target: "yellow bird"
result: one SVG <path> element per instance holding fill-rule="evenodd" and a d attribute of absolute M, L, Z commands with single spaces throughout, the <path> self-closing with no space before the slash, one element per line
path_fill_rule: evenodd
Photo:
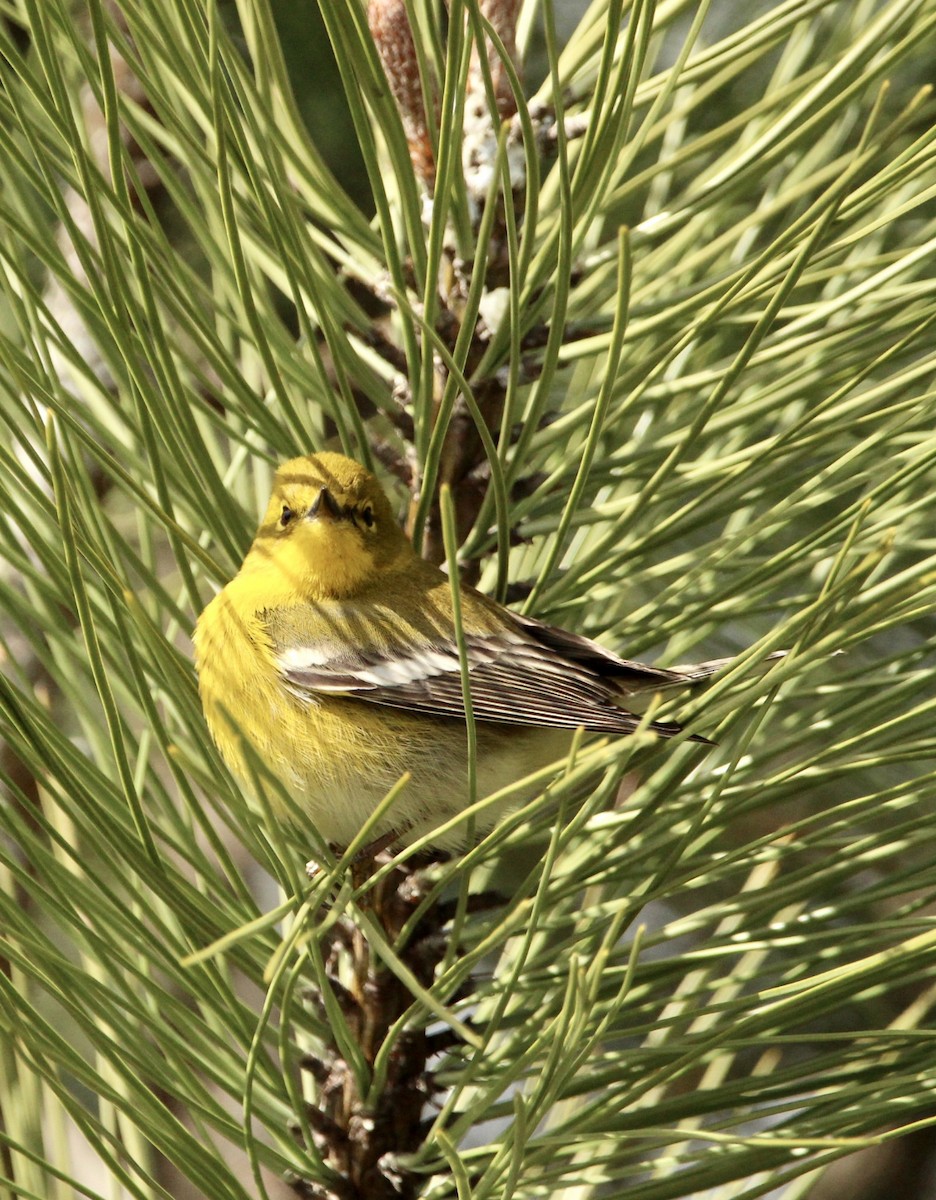
<path fill-rule="evenodd" d="M 409 843 L 465 809 L 469 803 L 467 730 L 450 580 L 440 569 L 416 555 L 378 481 L 360 464 L 333 452 L 292 459 L 278 470 L 269 506 L 241 569 L 200 615 L 195 632 L 195 658 L 206 721 L 224 759 L 238 777 L 250 779 L 244 742 L 277 777 L 327 842 L 346 847 L 404 772 L 411 776 L 373 837 L 392 834 Z M 588 639 L 513 612 L 466 585 L 461 587 L 461 606 L 477 740 L 477 796 L 489 795 L 563 756 L 577 727 L 608 735 L 631 735 L 640 722 L 626 707 L 629 696 L 704 680 L 725 661 L 667 670 L 624 660 Z M 680 732 L 678 724 L 651 722 L 648 729 L 665 738 Z M 437 841 L 440 848 L 454 848 L 465 834 Z"/>

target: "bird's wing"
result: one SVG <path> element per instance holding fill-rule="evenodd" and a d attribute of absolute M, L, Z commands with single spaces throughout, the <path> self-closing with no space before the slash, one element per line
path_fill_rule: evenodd
<path fill-rule="evenodd" d="M 602 649 L 593 643 L 575 641 L 580 661 L 568 654 L 557 633 L 553 643 L 531 637 L 522 624 L 466 638 L 471 704 L 475 720 L 512 725 L 575 729 L 621 734 L 635 731 L 641 720 L 615 703 L 621 694 L 613 681 L 593 668 L 588 655 L 597 656 Z M 328 694 L 379 704 L 432 717 L 465 720 L 465 710 L 459 654 L 455 640 L 436 628 L 432 640 L 404 636 L 384 623 L 380 649 L 362 649 L 347 637 L 321 639 L 312 644 L 295 626 L 288 631 L 275 622 L 270 627 L 272 649 L 283 680 L 296 694 L 307 699 Z M 651 722 L 647 727 L 661 736 L 673 736 L 682 728 L 675 723 Z M 660 672 L 664 683 L 669 681 L 667 672 Z"/>
<path fill-rule="evenodd" d="M 511 611 L 510 615 L 516 624 L 539 642 L 556 650 L 565 657 L 587 667 L 598 675 L 613 680 L 614 686 L 625 697 L 637 697 L 643 694 L 677 688 L 692 688 L 707 682 L 716 674 L 736 662 L 734 657 L 725 657 L 692 664 L 684 664 L 663 668 L 621 658 L 594 641 L 566 630 Z M 764 667 L 787 656 L 787 650 L 778 650 L 767 655 L 760 661 Z"/>
<path fill-rule="evenodd" d="M 599 676 L 613 680 L 616 688 L 623 693 L 654 691 L 685 685 L 691 681 L 689 674 L 696 668 L 661 668 L 622 658 L 592 640 L 559 627 L 553 626 L 530 617 L 510 611 L 513 623 L 531 638 L 570 661 L 580 665 Z M 730 660 L 720 660 L 719 666 Z"/>

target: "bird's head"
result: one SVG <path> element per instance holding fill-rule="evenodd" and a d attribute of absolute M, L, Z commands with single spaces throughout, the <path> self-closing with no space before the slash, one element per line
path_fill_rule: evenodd
<path fill-rule="evenodd" d="M 243 567 L 244 573 L 264 572 L 272 591 L 309 596 L 352 596 L 392 566 L 405 563 L 415 552 L 396 520 L 390 503 L 376 478 L 357 462 L 338 454 L 327 452 L 289 460 L 278 469 L 269 505 Z"/>

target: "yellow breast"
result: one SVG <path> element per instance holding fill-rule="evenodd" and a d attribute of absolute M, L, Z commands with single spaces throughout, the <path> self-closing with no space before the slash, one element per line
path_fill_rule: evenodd
<path fill-rule="evenodd" d="M 324 840 L 345 846 L 357 835 L 382 799 L 406 772 L 412 777 L 384 822 L 373 830 L 375 837 L 392 830 L 403 835 L 403 840 L 427 832 L 468 807 L 467 733 L 463 722 L 436 719 L 337 695 L 297 695 L 282 681 L 267 630 L 265 615 L 249 582 L 238 576 L 206 607 L 195 630 L 195 659 L 202 702 L 209 729 L 228 767 L 248 786 L 255 779 L 244 744 L 281 782 L 295 806 L 309 817 Z M 480 725 L 478 729 L 478 796 L 493 792 L 562 755 L 569 736 L 557 731 Z M 278 792 L 268 789 L 267 801 L 284 816 Z M 464 838 L 455 833 L 444 842 L 454 849 Z M 497 815 L 493 810 L 479 828 L 491 824 Z"/>

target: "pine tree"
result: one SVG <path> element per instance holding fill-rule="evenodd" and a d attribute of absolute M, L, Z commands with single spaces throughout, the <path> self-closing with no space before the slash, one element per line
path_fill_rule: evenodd
<path fill-rule="evenodd" d="M 868 1195 L 881 1169 L 913 1200 L 932 1157 L 933 818 L 936 399 L 936 126 L 926 79 L 936 46 L 936 0 L 793 0 L 742 14 L 726 1 L 596 0 L 561 39 L 551 4 L 534 0 L 320 0 L 318 14 L 261 0 L 194 5 L 178 0 L 12 0 L 3 7 L 0 103 L 0 735 L 0 1178 L 11 1196 L 457 1198 L 483 1200 Z M 710 688 L 675 711 L 715 746 L 581 739 L 528 803 L 457 858 L 427 864 L 420 845 L 364 864 L 256 807 L 220 764 L 200 714 L 188 638 L 197 613 L 240 563 L 278 461 L 320 447 L 341 448 L 382 471 L 422 552 L 496 596 L 642 660 L 737 659 Z M 330 99 L 347 107 L 350 157 L 326 158 Z M 319 16 L 337 67 L 333 88 L 313 41 Z"/>

